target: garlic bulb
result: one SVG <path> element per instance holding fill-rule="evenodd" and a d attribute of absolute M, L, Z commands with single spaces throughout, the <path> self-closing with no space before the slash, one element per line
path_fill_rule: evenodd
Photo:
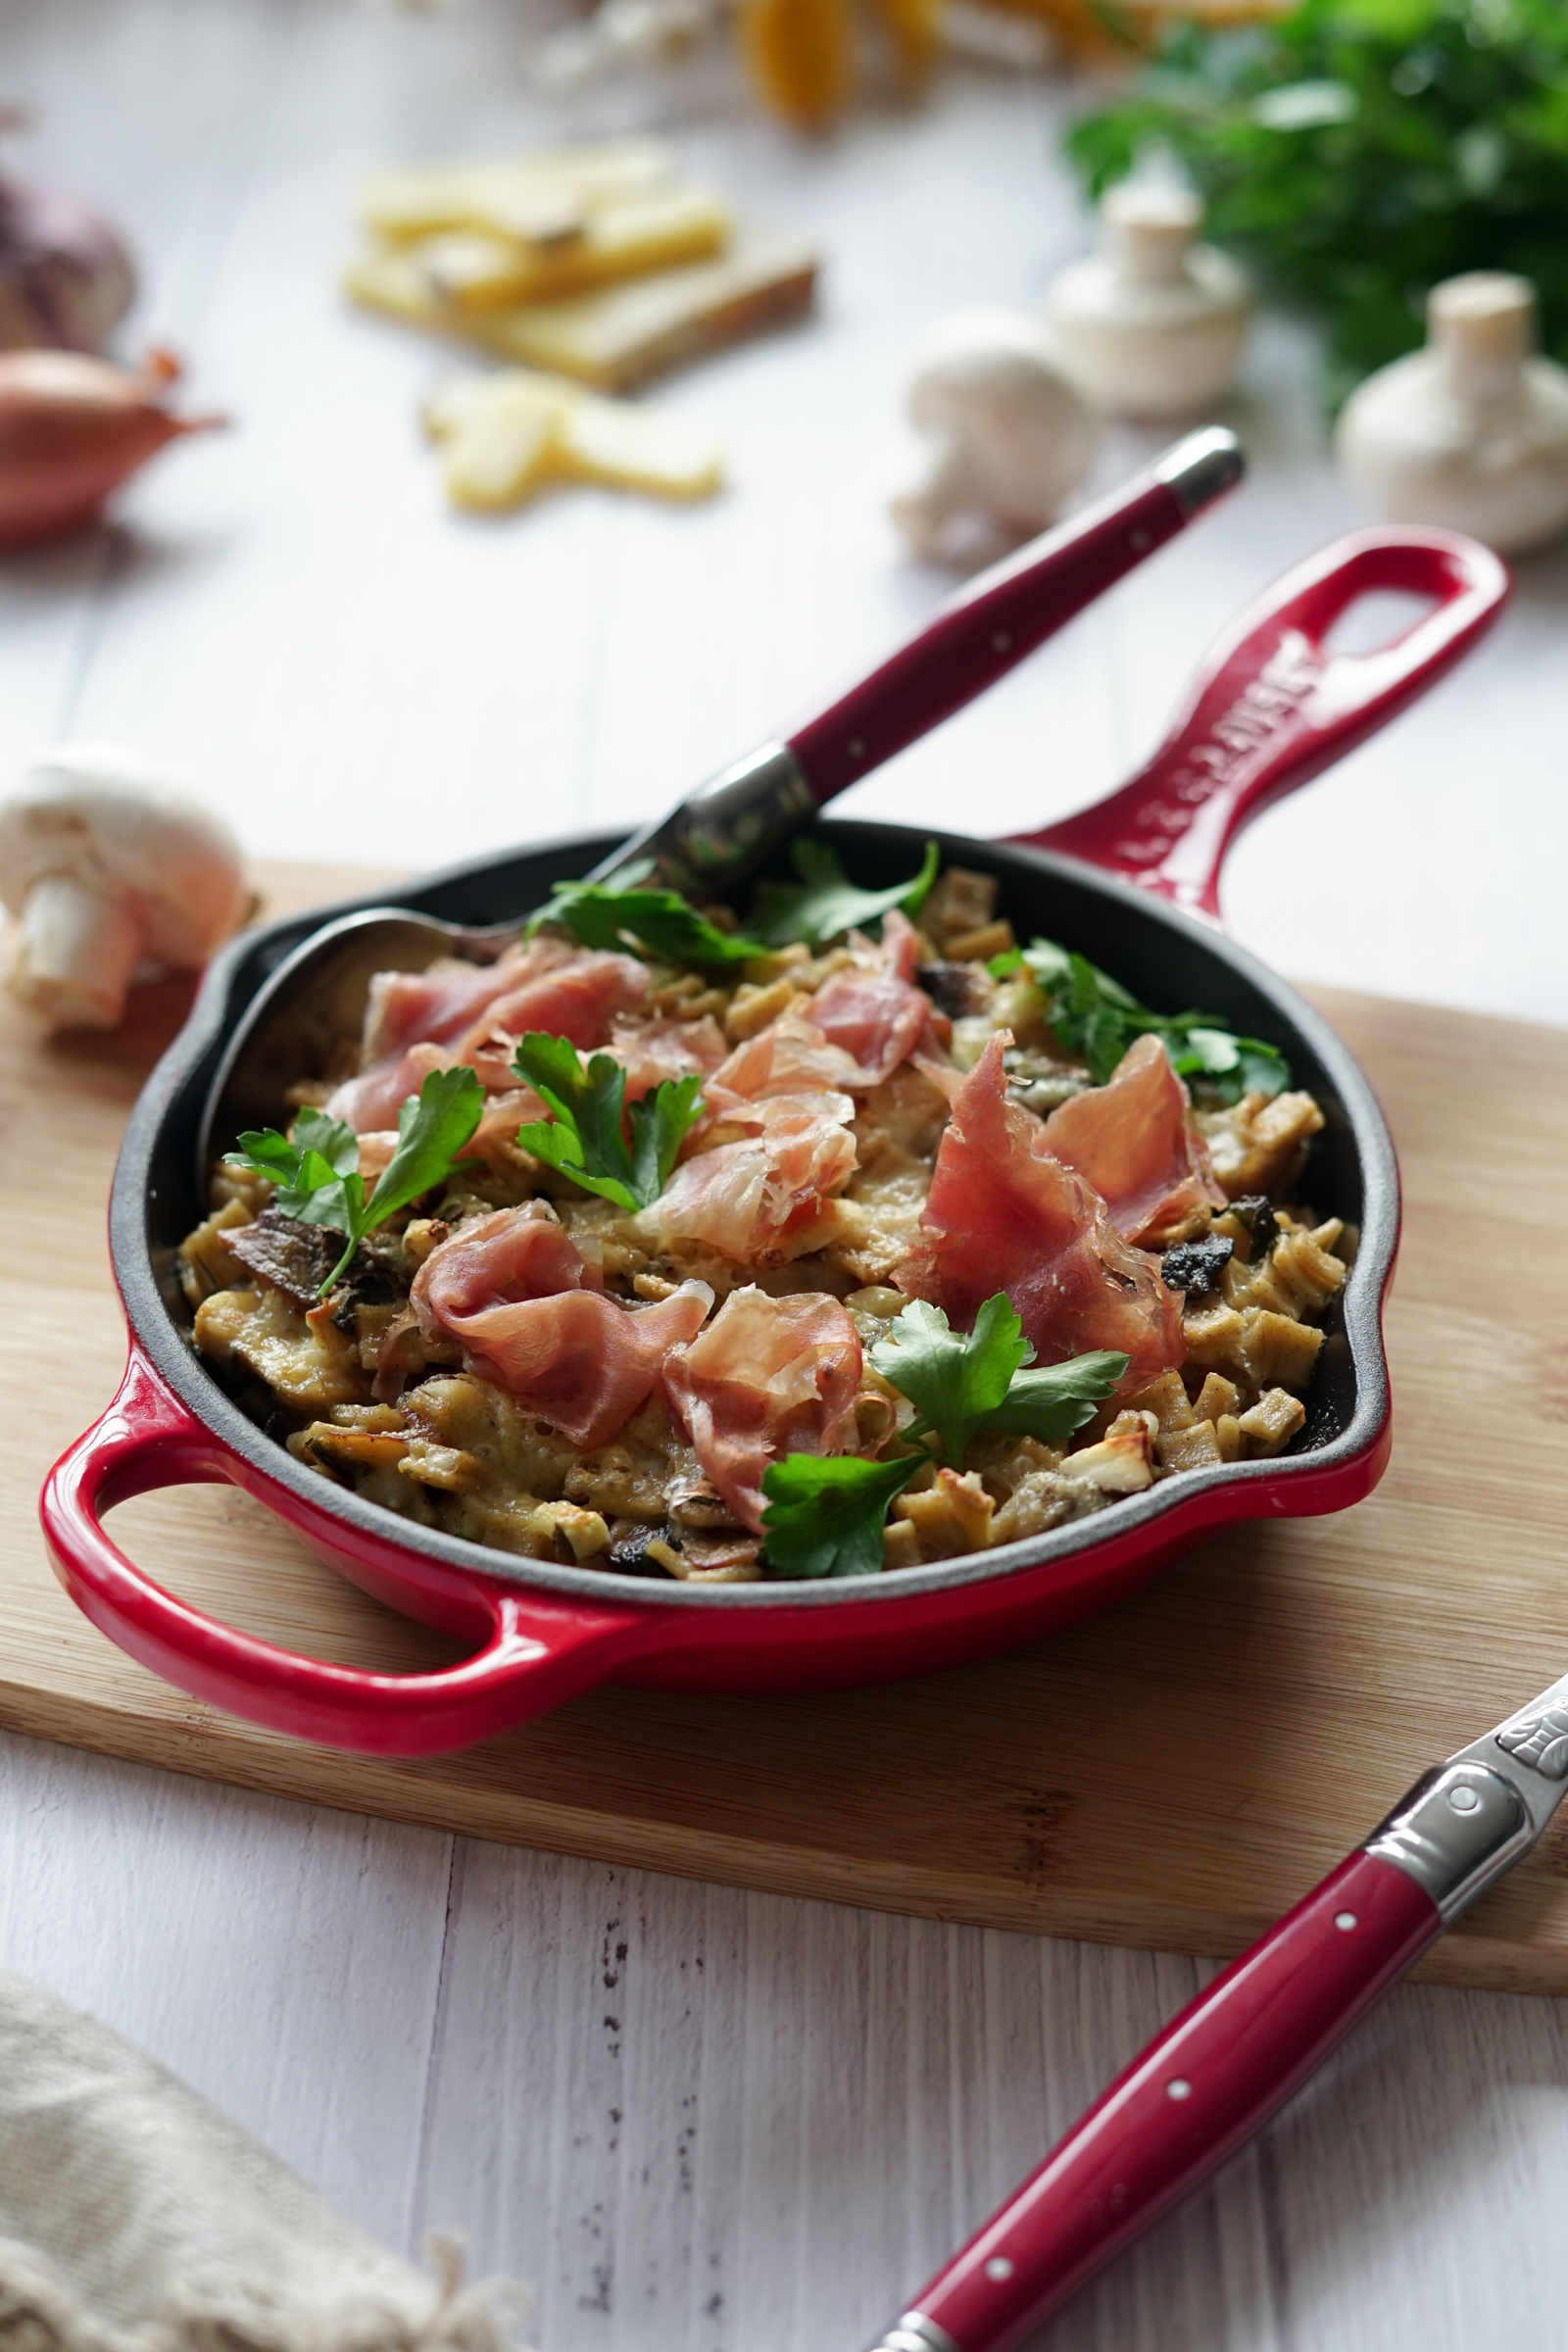
<path fill-rule="evenodd" d="M 1335 438 L 1336 455 L 1348 475 L 1388 519 L 1461 529 L 1506 554 L 1543 546 L 1568 528 L 1568 370 L 1536 354 L 1536 293 L 1530 280 L 1508 273 L 1477 270 L 1447 280 L 1433 288 L 1428 301 L 1429 345 L 1376 372 L 1357 388 L 1342 413 Z"/>
<path fill-rule="evenodd" d="M 1194 242 L 1203 218 L 1200 200 L 1185 187 L 1131 179 L 1107 191 L 1100 206 L 1105 237 L 1102 251 L 1063 270 L 1050 289 L 1048 315 L 1054 350 L 1061 367 L 1094 406 L 1112 414 L 1153 419 L 1194 414 L 1225 392 L 1232 383 L 1250 311 L 1250 284 L 1237 264 L 1216 249 Z"/>
<path fill-rule="evenodd" d="M 154 352 L 139 371 L 122 370 L 100 359 L 56 350 L 0 353 L 0 547 L 27 545 L 64 535 L 93 520 L 107 496 L 171 439 L 223 423 L 217 416 L 178 417 L 161 405 L 161 396 L 178 374 L 177 364 L 167 354 Z"/>
<path fill-rule="evenodd" d="M 83 201 L 64 190 L 0 176 L 0 349 L 52 348 L 88 352 L 99 350 L 130 306 L 135 290 L 134 272 L 125 248 L 109 223 Z"/>
<path fill-rule="evenodd" d="M 1082 400 L 1053 363 L 1045 335 L 1031 318 L 1003 310 L 973 309 L 950 315 L 929 335 L 908 390 L 908 415 L 929 445 L 921 477 L 892 503 L 892 516 L 915 554 L 938 561 L 978 553 L 977 535 L 1015 542 L 1046 528 L 1087 471 L 1098 442 L 1098 427 Z"/>

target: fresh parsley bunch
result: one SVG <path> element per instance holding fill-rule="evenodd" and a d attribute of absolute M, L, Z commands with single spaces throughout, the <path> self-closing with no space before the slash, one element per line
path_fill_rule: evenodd
<path fill-rule="evenodd" d="M 1291 1071 L 1285 1058 L 1273 1045 L 1227 1031 L 1214 1016 L 1196 1011 L 1164 1016 L 1144 1006 L 1120 984 L 1082 956 L 1039 938 L 1028 947 L 993 958 L 990 968 L 997 977 L 1009 977 L 1026 968 L 1034 975 L 1047 999 L 1049 1022 L 1066 1046 L 1082 1054 L 1098 1084 L 1105 1083 L 1134 1040 L 1148 1033 L 1160 1039 L 1178 1075 L 1193 1078 L 1203 1091 L 1230 1104 L 1250 1091 L 1272 1097 L 1290 1086 Z"/>
<path fill-rule="evenodd" d="M 1245 27 L 1178 24 L 1168 33 L 1130 96 L 1081 118 L 1066 136 L 1066 153 L 1095 196 L 1153 149 L 1174 155 L 1206 204 L 1208 235 L 1249 255 L 1280 290 L 1318 312 L 1328 325 L 1327 389 L 1337 405 L 1361 376 L 1420 343 L 1424 295 L 1436 281 L 1471 269 L 1521 270 L 1539 285 L 1545 348 L 1568 361 L 1568 10 L 1561 0 L 1307 0 L 1276 24 Z"/>
<path fill-rule="evenodd" d="M 283 1214 L 347 1236 L 343 1253 L 320 1286 L 318 1296 L 325 1298 L 344 1274 L 362 1242 L 393 1214 L 473 1163 L 459 1156 L 478 1126 L 484 1106 L 483 1091 L 472 1068 L 457 1067 L 428 1073 L 417 1097 L 407 1098 L 399 1112 L 398 1147 L 368 1199 L 359 1166 L 360 1141 L 352 1128 L 318 1109 L 303 1110 L 288 1136 L 270 1128 L 241 1134 L 237 1150 L 224 1155 L 224 1165 L 270 1178 L 275 1186 L 272 1206 Z"/>
<path fill-rule="evenodd" d="M 700 1078 L 694 1074 L 659 1084 L 627 1110 L 624 1100 L 626 1069 L 607 1054 L 595 1054 L 585 1067 L 569 1041 L 543 1033 L 530 1033 L 517 1042 L 512 1067 L 542 1099 L 553 1115 L 549 1122 L 524 1123 L 516 1140 L 525 1149 L 586 1190 L 630 1212 L 651 1205 L 668 1182 L 681 1143 L 703 1110 Z"/>
<path fill-rule="evenodd" d="M 912 1449 L 884 1460 L 795 1453 L 768 1467 L 763 1476 L 765 1546 L 769 1563 L 783 1576 L 812 1579 L 876 1573 L 883 1563 L 883 1529 L 891 1502 L 922 1466 L 933 1459 L 960 1467 L 968 1441 L 982 1428 L 1059 1443 L 1082 1426 L 1126 1373 L 1129 1358 L 1117 1351 L 1094 1351 L 1055 1365 L 1032 1368 L 1036 1352 L 1004 1292 L 984 1301 L 969 1335 L 954 1333 L 944 1312 L 921 1300 L 906 1305 L 870 1352 L 875 1368 L 916 1407 L 918 1418 L 906 1435 Z"/>
<path fill-rule="evenodd" d="M 898 906 L 916 914 L 937 879 L 940 861 L 936 843 L 928 843 L 920 869 L 906 881 L 880 891 L 864 891 L 849 881 L 837 853 L 828 844 L 803 836 L 793 842 L 790 856 L 799 879 L 798 883 L 762 882 L 757 893 L 754 920 L 763 940 L 773 948 L 800 941 L 815 949 L 854 928 L 864 929 Z"/>
<path fill-rule="evenodd" d="M 664 961 L 713 967 L 745 962 L 766 952 L 762 940 L 723 930 L 672 889 L 648 883 L 655 869 L 651 859 L 627 867 L 619 880 L 611 883 L 556 882 L 550 903 L 532 915 L 526 928 L 530 937 L 546 920 L 563 924 L 589 948 L 603 950 L 641 949 Z"/>

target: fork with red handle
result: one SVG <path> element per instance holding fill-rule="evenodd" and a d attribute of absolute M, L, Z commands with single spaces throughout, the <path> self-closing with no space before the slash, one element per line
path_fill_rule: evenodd
<path fill-rule="evenodd" d="M 1004 2352 L 1048 2319 L 1119 2251 L 1242 2148 L 1424 1949 L 1538 1841 L 1568 1788 L 1568 1683 L 1566 1676 L 1525 1708 L 1422 1777 L 1371 1837 L 1163 2029 L 871 2348 L 871 2352 Z"/>

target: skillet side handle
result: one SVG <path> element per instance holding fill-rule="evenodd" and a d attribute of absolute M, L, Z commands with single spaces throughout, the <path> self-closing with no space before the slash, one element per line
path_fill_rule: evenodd
<path fill-rule="evenodd" d="M 1364 741 L 1434 684 L 1487 632 L 1505 603 L 1511 584 L 1506 567 L 1488 548 L 1455 532 L 1413 528 L 1355 533 L 1337 540 L 1278 580 L 1210 650 L 1168 737 L 1149 764 L 1127 786 L 1091 808 L 1038 832 L 1010 837 L 1021 846 L 1062 852 L 1105 868 L 1196 913 L 1218 919 L 1218 877 L 1231 843 L 1252 817 Z M 1362 596 L 1388 590 L 1436 599 L 1436 605 L 1394 642 L 1368 654 L 1330 653 L 1324 644 L 1340 617 Z"/>
<path fill-rule="evenodd" d="M 53 1466 L 40 1494 L 40 1519 L 53 1565 L 67 1592 L 99 1630 L 154 1673 L 199 1698 L 269 1729 L 345 1749 L 391 1755 L 437 1753 L 472 1744 L 558 1705 L 599 1681 L 628 1652 L 657 1646 L 661 1630 L 654 1612 L 575 1607 L 455 1569 L 443 1569 L 447 1621 L 484 1638 L 482 1647 L 455 1667 L 410 1676 L 360 1671 L 293 1653 L 214 1620 L 164 1590 L 126 1557 L 103 1530 L 100 1514 L 119 1502 L 165 1486 L 242 1482 L 235 1457 L 169 1389 L 133 1345 L 122 1388 L 103 1415 Z"/>

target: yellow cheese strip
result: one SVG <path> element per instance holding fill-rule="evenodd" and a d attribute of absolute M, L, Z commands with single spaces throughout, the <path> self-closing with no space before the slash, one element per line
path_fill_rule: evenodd
<path fill-rule="evenodd" d="M 447 492 L 455 504 L 487 513 L 513 509 L 559 471 L 558 452 L 567 396 L 536 378 L 465 378 L 440 393 L 425 411 L 425 421 L 433 437 L 444 441 L 442 467 Z"/>
<path fill-rule="evenodd" d="M 424 270 L 435 300 L 463 316 L 582 294 L 614 282 L 719 253 L 734 227 L 730 207 L 715 190 L 683 185 L 607 203 L 585 215 L 580 235 L 556 245 L 540 245 L 470 230 L 443 233 L 398 248 L 399 256 L 415 260 Z"/>
<path fill-rule="evenodd" d="M 817 264 L 813 250 L 799 237 L 781 231 L 742 231 L 722 258 L 639 278 L 573 301 L 518 307 L 473 321 L 470 331 L 500 358 L 566 374 L 605 392 L 623 392 L 733 343 L 805 315 L 812 304 Z"/>
<path fill-rule="evenodd" d="M 710 495 L 722 483 L 722 454 L 710 432 L 686 419 L 597 398 L 571 385 L 526 370 L 508 369 L 489 375 L 462 375 L 441 388 L 426 406 L 423 418 L 430 435 L 442 443 L 443 477 L 454 504 L 490 513 L 516 506 L 549 480 L 586 480 L 684 501 Z"/>
<path fill-rule="evenodd" d="M 381 251 L 352 264 L 343 277 L 346 291 L 367 306 L 433 330 L 465 332 L 503 359 L 571 376 L 602 391 L 628 391 L 662 372 L 804 314 L 811 304 L 816 265 L 813 251 L 799 238 L 778 231 L 742 231 L 728 253 L 718 260 L 657 273 L 566 302 L 520 307 L 459 322 L 431 294 L 425 271 L 407 249 Z"/>
<path fill-rule="evenodd" d="M 740 232 L 722 258 L 640 278 L 575 300 L 520 307 L 474 321 L 471 332 L 499 357 L 570 375 L 602 391 L 629 391 L 662 373 L 808 313 L 812 303 L 818 262 L 809 244 L 788 232 L 753 229 Z"/>
<path fill-rule="evenodd" d="M 373 235 L 395 241 L 450 229 L 472 228 L 548 241 L 580 227 L 583 213 L 600 204 L 653 190 L 673 179 L 677 166 L 673 150 L 661 139 L 641 138 L 534 153 L 514 158 L 402 168 L 375 173 L 361 187 L 359 218 Z"/>
<path fill-rule="evenodd" d="M 723 483 L 723 453 L 708 430 L 680 416 L 662 415 L 583 394 L 566 411 L 559 442 L 564 466 L 579 478 L 678 500 L 695 500 L 713 494 Z"/>

